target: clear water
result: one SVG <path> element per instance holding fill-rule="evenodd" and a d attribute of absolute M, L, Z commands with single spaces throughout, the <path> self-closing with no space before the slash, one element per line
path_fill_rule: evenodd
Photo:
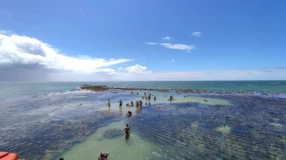
<path fill-rule="evenodd" d="M 141 109 L 123 106 L 121 110 L 118 106 L 118 101 L 123 99 L 124 105 L 132 100 L 140 100 L 140 96 L 132 95 L 128 92 L 117 91 L 109 92 L 69 91 L 78 87 L 83 83 L 67 82 L 69 83 L 1 83 L 0 114 L 0 150 L 18 153 L 21 158 L 32 160 L 50 160 L 62 157 L 66 159 L 96 159 L 100 151 L 111 153 L 109 159 L 193 159 L 197 160 L 204 159 L 285 159 L 286 139 L 286 120 L 285 115 L 286 99 L 277 97 L 238 95 L 200 95 L 184 97 L 184 94 L 169 92 L 171 93 L 151 92 L 157 97 L 157 101 L 152 101 Z M 122 132 L 111 133 L 107 134 L 107 131 L 122 130 L 127 122 L 132 127 L 131 138 L 126 141 Z M 125 82 L 110 82 L 114 85 L 125 84 L 141 87 L 147 84 L 136 82 L 129 84 Z M 129 119 L 125 116 L 128 110 L 133 111 L 133 116 Z M 167 100 L 170 95 L 174 96 L 176 100 L 171 103 Z M 111 107 L 107 107 L 107 99 L 111 99 Z M 153 88 L 159 88 L 164 84 L 158 84 Z M 174 84 L 177 89 L 180 84 Z M 264 83 L 263 88 L 268 85 Z M 144 92 L 139 92 L 142 96 Z"/>

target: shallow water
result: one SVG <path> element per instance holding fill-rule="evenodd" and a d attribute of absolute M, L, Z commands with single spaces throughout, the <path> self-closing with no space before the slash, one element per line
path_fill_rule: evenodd
<path fill-rule="evenodd" d="M 125 139 L 123 131 L 122 127 L 124 127 L 127 121 L 121 121 L 119 122 L 112 123 L 107 126 L 103 127 L 99 129 L 93 134 L 87 138 L 83 143 L 77 144 L 63 154 L 62 157 L 69 160 L 75 160 L 82 159 L 89 160 L 96 159 L 99 153 L 103 151 L 104 152 L 109 152 L 110 154 L 108 158 L 110 160 L 123 160 L 146 159 L 152 159 L 152 151 L 157 147 L 146 139 L 142 139 L 139 135 L 132 131 L 131 136 L 128 140 Z M 104 138 L 104 131 L 111 129 L 119 129 L 123 134 L 112 138 Z"/>
<path fill-rule="evenodd" d="M 96 159 L 100 151 L 110 152 L 110 159 L 210 159 L 257 159 L 285 159 L 286 139 L 286 120 L 285 115 L 286 99 L 274 97 L 223 95 L 205 95 L 184 97 L 185 94 L 152 92 L 157 97 L 157 101 L 152 100 L 145 105 L 145 99 L 141 110 L 135 107 L 126 107 L 125 103 L 142 99 L 139 95 L 121 91 L 107 92 L 72 91 L 73 92 L 52 93 L 33 96 L 23 96 L 3 99 L 0 103 L 0 110 L 3 114 L 0 118 L 0 150 L 19 153 L 21 158 L 32 160 L 42 159 L 47 160 L 62 156 L 66 159 Z M 130 139 L 125 142 L 123 129 L 126 123 L 131 124 L 132 130 Z M 133 116 L 129 119 L 125 116 L 128 110 L 133 111 Z M 169 103 L 168 99 L 170 95 L 174 95 L 175 101 Z M 119 109 L 118 100 L 123 100 L 123 107 Z M 107 99 L 111 99 L 111 107 L 107 107 Z M 139 91 L 140 96 L 145 93 Z"/>

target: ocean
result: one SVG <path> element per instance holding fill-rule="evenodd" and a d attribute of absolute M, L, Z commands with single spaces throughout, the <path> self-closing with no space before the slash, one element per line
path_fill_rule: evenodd
<path fill-rule="evenodd" d="M 140 88 L 145 88 L 168 89 L 190 89 L 213 90 L 248 90 L 263 91 L 282 92 L 286 92 L 286 81 L 141 81 L 143 82 L 137 81 L 125 81 L 121 82 L 122 81 L 118 82 L 0 82 L 0 97 L 11 97 L 25 95 L 41 94 L 53 92 L 59 92 L 77 89 L 83 84 L 87 84 L 104 85 L 115 87 Z"/>
<path fill-rule="evenodd" d="M 196 160 L 207 159 L 229 159 L 233 160 L 244 159 L 286 159 L 286 116 L 286 100 L 285 96 L 286 90 L 286 81 L 191 81 L 187 82 L 181 81 L 169 82 L 165 81 L 155 82 L 18 82 L 0 82 L 0 151 L 16 152 L 22 159 L 31 160 L 53 160 L 62 157 L 69 160 L 77 160 L 81 159 L 90 160 L 96 159 L 99 152 L 110 152 L 109 160 L 159 159 L 192 159 Z M 175 92 L 166 92 L 152 91 L 152 100 L 145 100 L 144 91 L 137 90 L 134 95 L 129 92 L 117 90 L 100 92 L 95 92 L 79 89 L 82 84 L 103 85 L 115 87 L 163 89 L 193 89 L 215 91 L 223 91 L 237 90 L 241 91 L 250 90 L 257 92 L 270 93 L 260 95 L 234 94 L 230 91 L 225 94 L 194 94 Z M 132 129 L 130 138 L 125 140 L 123 129 L 127 123 Z M 126 107 L 125 104 L 139 100 L 143 100 L 143 107 Z M 123 108 L 118 107 L 119 99 L 123 101 Z M 132 111 L 132 117 L 126 117 L 127 111 Z M 111 99 L 111 107 L 107 107 L 107 99 Z M 171 102 L 167 99 L 172 95 L 176 99 Z"/>

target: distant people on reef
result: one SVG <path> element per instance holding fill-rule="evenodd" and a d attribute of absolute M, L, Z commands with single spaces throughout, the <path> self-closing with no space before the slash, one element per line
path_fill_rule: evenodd
<path fill-rule="evenodd" d="M 132 116 L 132 112 L 130 111 L 128 111 L 127 114 L 128 117 L 131 117 Z"/>
<path fill-rule="evenodd" d="M 108 107 L 112 106 L 111 105 L 111 102 L 109 98 L 108 100 Z"/>
<path fill-rule="evenodd" d="M 122 100 L 120 100 L 119 103 L 119 107 L 122 107 Z"/>
<path fill-rule="evenodd" d="M 205 98 L 204 101 L 204 102 L 208 102 Z"/>
<path fill-rule="evenodd" d="M 150 102 L 151 98 L 151 94 L 149 94 L 148 99 Z"/>
<path fill-rule="evenodd" d="M 136 107 L 140 106 L 139 105 L 139 101 L 136 101 Z"/>
<path fill-rule="evenodd" d="M 130 104 L 131 104 L 131 108 L 132 107 L 134 106 L 134 102 L 132 100 Z"/>
<path fill-rule="evenodd" d="M 109 155 L 109 153 L 105 153 L 101 152 L 100 153 L 98 157 L 98 160 L 107 160 L 107 159 Z"/>
<path fill-rule="evenodd" d="M 154 96 L 154 101 L 156 101 L 156 96 Z"/>
<path fill-rule="evenodd" d="M 142 107 L 143 102 L 140 100 L 139 101 L 139 106 Z"/>
<path fill-rule="evenodd" d="M 125 128 L 124 127 L 125 134 L 125 138 L 129 138 L 130 135 L 131 127 L 127 124 Z"/>

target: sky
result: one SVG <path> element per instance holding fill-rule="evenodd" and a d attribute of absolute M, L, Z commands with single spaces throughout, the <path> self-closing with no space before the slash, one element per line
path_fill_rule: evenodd
<path fill-rule="evenodd" d="M 267 0 L 162 0 L 53 0 L 46 1 L 30 0 L 23 1 L 9 0 L 1 0 L 0 11 L 0 81 L 113 81 L 122 80 L 126 81 L 171 80 L 286 80 L 286 1 L 282 0 L 273 1 Z"/>

